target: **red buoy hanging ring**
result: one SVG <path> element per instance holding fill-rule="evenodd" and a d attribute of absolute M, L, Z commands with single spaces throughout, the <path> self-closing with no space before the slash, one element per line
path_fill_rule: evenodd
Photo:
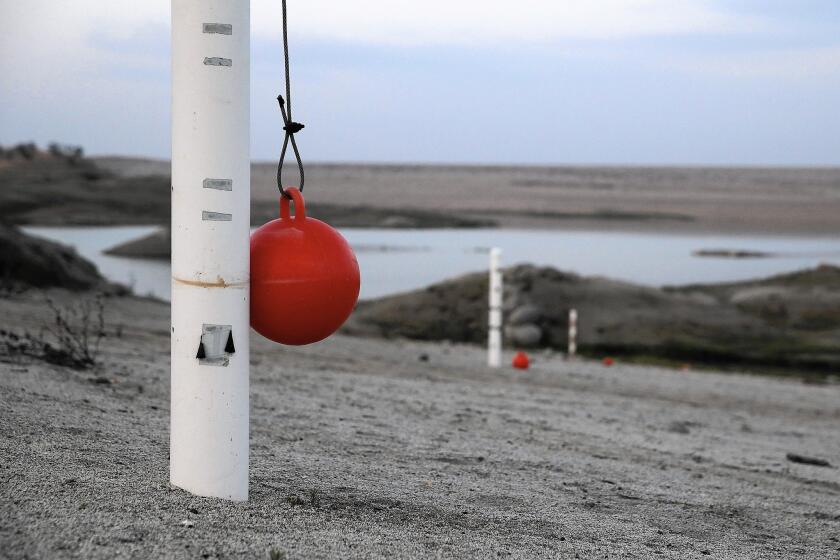
<path fill-rule="evenodd" d="M 304 345 L 322 340 L 337 330 L 350 315 L 357 301 L 360 287 L 360 274 L 357 260 L 347 241 L 333 228 L 321 221 L 307 217 L 303 195 L 294 187 L 284 189 L 290 197 L 280 196 L 280 217 L 258 228 L 251 236 L 251 326 L 262 335 L 276 342 L 289 345 Z M 291 215 L 289 197 L 294 201 L 295 213 Z"/>

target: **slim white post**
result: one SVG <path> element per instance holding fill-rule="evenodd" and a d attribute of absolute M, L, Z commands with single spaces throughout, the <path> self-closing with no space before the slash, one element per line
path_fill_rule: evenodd
<path fill-rule="evenodd" d="M 170 483 L 197 495 L 247 501 L 248 493 L 249 389 L 249 225 L 250 178 L 249 85 L 249 0 L 172 0 L 172 242 Z"/>
<path fill-rule="evenodd" d="M 567 359 L 574 359 L 576 355 L 577 345 L 577 323 L 578 315 L 576 309 L 570 309 L 568 317 L 568 346 Z"/>
<path fill-rule="evenodd" d="M 502 323 L 502 302 L 503 282 L 500 267 L 501 249 L 497 248 L 492 248 L 490 252 L 489 295 L 488 352 L 488 366 L 498 368 L 501 364 L 501 357 L 502 337 L 501 333 Z"/>

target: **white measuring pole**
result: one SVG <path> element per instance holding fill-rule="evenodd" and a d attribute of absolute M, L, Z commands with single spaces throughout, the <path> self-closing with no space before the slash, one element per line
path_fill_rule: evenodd
<path fill-rule="evenodd" d="M 578 314 L 575 309 L 570 309 L 568 317 L 568 346 L 567 359 L 575 359 L 577 348 L 577 324 Z"/>
<path fill-rule="evenodd" d="M 249 386 L 249 244 L 250 208 L 249 0 L 172 0 L 172 221 L 171 392 L 170 483 L 194 494 L 238 500 L 248 500 Z"/>
<path fill-rule="evenodd" d="M 502 337 L 501 333 L 502 323 L 502 301 L 503 285 L 502 274 L 500 269 L 501 249 L 493 247 L 490 251 L 489 296 L 488 349 L 488 366 L 498 368 L 501 364 L 501 357 Z"/>

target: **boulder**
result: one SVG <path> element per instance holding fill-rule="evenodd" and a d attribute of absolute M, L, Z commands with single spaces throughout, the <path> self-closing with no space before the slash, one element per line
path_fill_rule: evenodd
<path fill-rule="evenodd" d="M 518 307 L 511 312 L 508 318 L 507 323 L 511 325 L 520 325 L 536 323 L 541 317 L 542 313 L 539 308 L 531 304 L 527 304 Z"/>
<path fill-rule="evenodd" d="M 509 326 L 505 328 L 505 335 L 507 339 L 513 346 L 518 347 L 531 348 L 536 347 L 540 344 L 542 337 L 542 331 L 537 325 L 531 324 L 525 324 L 521 325 Z"/>

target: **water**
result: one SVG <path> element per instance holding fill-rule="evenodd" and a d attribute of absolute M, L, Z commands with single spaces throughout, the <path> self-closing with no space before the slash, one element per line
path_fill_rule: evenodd
<path fill-rule="evenodd" d="M 487 268 L 489 247 L 496 246 L 503 249 L 503 266 L 529 262 L 587 275 L 599 275 L 653 286 L 745 280 L 830 263 L 840 266 L 840 240 L 834 237 L 802 236 L 793 237 L 532 230 L 479 229 L 473 230 L 425 230 L 347 229 L 342 232 L 356 251 L 362 274 L 361 298 L 372 298 L 423 287 L 444 279 Z M 170 268 L 167 262 L 109 256 L 102 252 L 116 245 L 151 233 L 156 227 L 26 227 L 26 232 L 74 246 L 80 254 L 95 263 L 106 278 L 131 286 L 136 293 L 168 299 L 170 294 Z M 773 253 L 774 257 L 742 259 L 695 257 L 692 252 L 703 249 L 733 249 Z"/>
<path fill-rule="evenodd" d="M 137 295 L 150 295 L 168 300 L 170 296 L 170 267 L 168 261 L 144 259 L 134 259 L 105 255 L 104 251 L 122 243 L 148 235 L 157 230 L 158 226 L 118 226 L 116 227 L 22 227 L 24 232 L 62 243 L 74 247 L 79 254 L 94 263 L 105 278 L 129 286 Z"/>

